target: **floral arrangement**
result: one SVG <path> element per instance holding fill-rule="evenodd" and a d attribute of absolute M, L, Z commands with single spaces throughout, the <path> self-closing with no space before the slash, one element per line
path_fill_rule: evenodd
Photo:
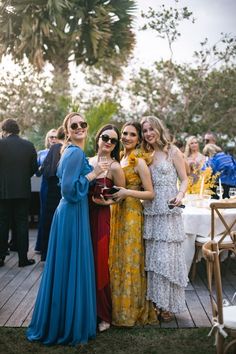
<path fill-rule="evenodd" d="M 197 194 L 201 195 L 201 196 L 205 194 L 210 195 L 213 193 L 212 188 L 216 187 L 218 178 L 220 174 L 221 173 L 212 174 L 212 170 L 211 167 L 208 167 L 204 170 L 197 170 L 199 178 L 196 179 L 196 173 L 188 177 L 188 186 L 187 193 L 192 194 Z"/>

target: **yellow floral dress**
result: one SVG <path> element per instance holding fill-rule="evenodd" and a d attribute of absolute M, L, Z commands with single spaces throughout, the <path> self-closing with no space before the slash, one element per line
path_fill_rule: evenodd
<path fill-rule="evenodd" d="M 111 209 L 111 228 L 109 254 L 110 284 L 112 299 L 112 324 L 119 326 L 133 326 L 137 324 L 142 325 L 150 323 L 157 323 L 157 318 L 156 313 L 151 302 L 146 300 L 146 274 L 144 268 L 144 243 L 142 234 L 143 232 L 143 206 L 138 198 L 128 197 L 118 204 L 113 205 Z M 140 190 L 142 182 L 139 176 L 135 171 L 136 164 L 141 154 L 135 151 L 130 154 L 128 165 L 123 168 L 126 179 L 126 185 L 127 189 L 131 189 Z"/>

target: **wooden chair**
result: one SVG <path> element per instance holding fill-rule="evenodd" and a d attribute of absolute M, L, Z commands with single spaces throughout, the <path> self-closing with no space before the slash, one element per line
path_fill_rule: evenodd
<path fill-rule="evenodd" d="M 208 286 L 212 309 L 212 328 L 209 335 L 214 331 L 216 331 L 216 343 L 217 354 L 225 354 L 234 348 L 234 351 L 230 351 L 230 353 L 236 353 L 236 306 L 229 305 L 224 307 L 223 304 L 222 286 L 221 277 L 220 263 L 219 256 L 220 251 L 219 248 L 219 243 L 214 240 L 211 240 L 204 244 L 202 248 L 203 254 L 206 260 L 207 266 L 207 276 Z M 227 341 L 225 340 L 227 337 Z"/>
<path fill-rule="evenodd" d="M 213 202 L 210 204 L 211 212 L 211 231 L 209 237 L 205 237 L 197 236 L 195 242 L 195 252 L 192 264 L 191 271 L 191 279 L 194 280 L 196 275 L 196 270 L 197 260 L 204 243 L 214 239 L 219 243 L 219 248 L 221 253 L 224 250 L 235 251 L 236 247 L 236 235 L 232 230 L 236 224 L 236 202 L 230 202 Z M 235 216 L 231 224 L 226 221 L 222 212 L 225 209 L 235 209 Z M 215 220 L 217 214 L 224 228 L 223 232 L 216 236 L 215 227 Z"/>

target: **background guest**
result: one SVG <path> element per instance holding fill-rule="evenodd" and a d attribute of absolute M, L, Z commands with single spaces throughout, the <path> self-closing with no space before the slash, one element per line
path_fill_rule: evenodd
<path fill-rule="evenodd" d="M 46 200 L 48 185 L 47 187 L 47 182 L 46 178 L 42 175 L 42 166 L 51 146 L 57 143 L 56 129 L 52 129 L 47 132 L 45 139 L 45 149 L 38 151 L 37 155 L 38 163 L 38 170 L 36 174 L 38 177 L 42 176 L 42 178 L 40 188 L 40 211 L 38 227 L 38 231 L 36 243 L 35 248 L 36 253 L 41 253 L 41 249 L 42 245 L 41 243 L 42 237 L 42 225 L 44 222 L 45 212 Z"/>
<path fill-rule="evenodd" d="M 19 137 L 20 128 L 14 119 L 7 119 L 2 122 L 2 133 L 3 139 L 0 139 L 0 266 L 3 266 L 6 254 L 8 250 L 8 238 L 10 221 L 14 224 L 16 239 L 16 243 L 19 259 L 19 267 L 35 264 L 35 260 L 27 258 L 28 246 L 28 223 L 29 205 L 31 193 L 31 177 L 37 170 L 37 155 L 33 143 Z"/>
<path fill-rule="evenodd" d="M 111 188 L 114 185 L 125 186 L 125 179 L 124 174 L 119 163 L 120 143 L 120 135 L 118 130 L 113 124 L 107 124 L 100 129 L 96 135 L 95 142 L 97 155 L 93 157 L 89 160 L 90 164 L 95 167 L 100 159 L 105 159 L 109 166 L 108 170 L 97 176 L 95 184 L 91 186 L 90 195 L 90 215 L 91 231 L 93 246 L 95 266 L 96 276 L 96 284 L 97 314 L 99 322 L 98 328 L 100 332 L 106 330 L 110 327 L 111 321 L 112 307 L 110 289 L 110 281 L 108 261 L 109 255 L 110 225 L 110 204 L 115 202 L 111 199 L 105 200 L 101 195 L 107 188 Z"/>
<path fill-rule="evenodd" d="M 205 132 L 204 139 L 204 143 L 205 145 L 210 143 L 211 144 L 216 144 L 217 139 L 215 134 L 213 132 L 209 131 L 206 134 Z"/>
<path fill-rule="evenodd" d="M 186 191 L 188 183 L 184 161 L 182 154 L 171 142 L 166 128 L 161 120 L 152 116 L 142 118 L 143 147 L 145 151 L 153 152 L 153 159 L 150 168 L 155 194 L 155 198 L 151 201 L 144 201 L 144 235 L 146 250 L 146 266 L 148 283 L 147 288 L 147 298 L 155 304 L 157 311 L 161 310 L 160 315 L 161 320 L 165 321 L 169 321 L 173 319 L 173 313 L 178 313 L 185 309 L 185 288 L 188 282 L 187 271 L 184 252 L 184 243 L 185 235 L 180 206 Z M 179 191 L 177 190 L 177 177 L 180 181 Z"/>
<path fill-rule="evenodd" d="M 121 165 L 125 175 L 126 183 L 126 188 L 121 188 L 114 196 L 119 203 L 112 206 L 110 253 L 109 259 L 111 278 L 112 308 L 112 323 L 117 326 L 127 326 L 142 325 L 157 322 L 157 318 L 152 303 L 146 300 L 146 274 L 144 268 L 143 216 L 143 208 L 140 199 L 146 200 L 154 198 L 154 193 L 150 173 L 145 160 L 145 155 L 136 149 L 141 142 L 141 125 L 137 122 L 127 122 L 122 128 L 121 140 L 124 148 L 121 160 Z"/>
<path fill-rule="evenodd" d="M 46 181 L 47 187 L 47 191 L 45 199 L 45 214 L 42 220 L 41 227 L 41 235 L 42 233 L 41 242 L 41 261 L 45 261 L 47 253 L 50 230 L 53 216 L 61 198 L 61 192 L 59 184 L 59 180 L 56 174 L 58 165 L 61 155 L 61 149 L 65 138 L 65 134 L 63 125 L 56 130 L 57 143 L 51 146 L 47 155 L 43 162 L 42 167 L 42 173 L 43 177 Z"/>
<path fill-rule="evenodd" d="M 223 194 L 221 197 L 226 198 L 230 198 L 230 187 L 236 187 L 236 162 L 232 156 L 223 152 L 220 147 L 214 144 L 208 144 L 204 147 L 203 152 L 208 158 L 203 168 L 210 166 L 213 174 L 219 173 L 219 177 L 221 181 L 223 189 Z M 216 193 L 216 187 L 213 191 L 215 194 L 211 197 L 214 199 L 218 199 L 219 197 Z"/>
<path fill-rule="evenodd" d="M 191 184 L 195 184 L 199 179 L 201 168 L 203 165 L 205 161 L 205 156 L 199 152 L 199 144 L 198 140 L 196 136 L 191 136 L 187 138 L 185 149 L 185 157 L 187 162 L 189 166 L 189 174 L 188 174 L 191 178 Z"/>

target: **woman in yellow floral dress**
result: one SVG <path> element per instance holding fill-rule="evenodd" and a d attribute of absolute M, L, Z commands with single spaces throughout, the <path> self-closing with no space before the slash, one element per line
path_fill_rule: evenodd
<path fill-rule="evenodd" d="M 121 159 L 120 163 L 125 174 L 126 182 L 126 188 L 122 188 L 113 196 L 120 203 L 112 205 L 111 218 L 110 249 L 109 254 L 110 282 L 112 301 L 112 324 L 118 326 L 133 326 L 137 324 L 144 325 L 150 323 L 157 323 L 157 318 L 156 313 L 151 302 L 146 300 L 146 276 L 144 268 L 144 247 L 142 234 L 143 226 L 143 209 L 140 199 L 154 199 L 154 193 L 150 173 L 146 163 L 144 160 L 145 156 L 135 147 L 141 142 L 141 127 L 139 123 L 135 122 L 127 122 L 122 129 L 121 141 L 124 147 L 124 153 Z"/>

